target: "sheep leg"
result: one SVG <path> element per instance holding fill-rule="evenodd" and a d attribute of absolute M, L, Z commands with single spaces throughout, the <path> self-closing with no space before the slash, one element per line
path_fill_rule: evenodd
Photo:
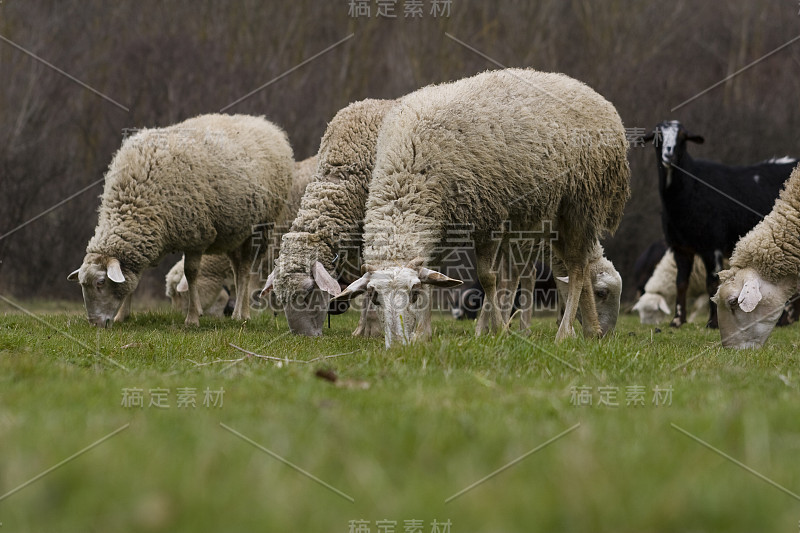
<path fill-rule="evenodd" d="M 356 329 L 353 331 L 352 336 L 358 336 L 367 338 L 383 336 L 383 331 L 377 311 L 371 300 L 372 294 L 371 288 L 367 293 L 360 297 L 363 305 L 360 315 L 359 322 Z"/>
<path fill-rule="evenodd" d="M 236 288 L 236 297 L 232 319 L 239 321 L 249 320 L 250 316 L 249 294 L 250 266 L 251 254 L 247 253 L 254 248 L 249 238 L 242 244 L 238 250 L 228 254 L 231 263 L 234 279 L 234 284 Z"/>
<path fill-rule="evenodd" d="M 675 314 L 670 324 L 671 327 L 679 328 L 687 321 L 686 308 L 686 297 L 689 285 L 689 280 L 693 266 L 694 256 L 694 252 L 675 248 L 673 251 L 677 269 L 676 280 L 676 305 Z"/>
<path fill-rule="evenodd" d="M 202 255 L 201 253 L 196 253 L 185 252 L 184 259 L 184 274 L 187 280 L 189 289 L 188 292 L 188 308 L 185 323 L 188 326 L 199 326 L 199 318 L 202 314 L 202 306 L 197 285 L 197 281 Z"/>
<path fill-rule="evenodd" d="M 709 319 L 706 325 L 707 328 L 718 329 L 717 312 L 717 306 L 710 298 L 716 293 L 719 285 L 719 280 L 718 273 L 722 266 L 717 264 L 714 254 L 701 256 L 706 269 L 706 288 L 709 298 Z"/>
<path fill-rule="evenodd" d="M 509 257 L 503 257 L 501 261 L 501 268 L 499 269 L 500 277 L 500 281 L 498 285 L 498 300 L 501 310 L 503 324 L 508 325 L 512 314 L 515 297 L 520 278 L 520 271 L 517 265 L 511 263 Z"/>
<path fill-rule="evenodd" d="M 531 324 L 534 304 L 534 298 L 535 282 L 537 274 L 535 263 L 520 276 L 520 290 L 521 294 L 520 303 L 521 307 L 520 312 L 520 331 L 526 331 L 529 329 Z"/>
<path fill-rule="evenodd" d="M 583 290 L 582 289 L 579 305 L 581 314 L 583 333 L 585 338 L 598 338 L 602 336 L 602 331 L 600 326 L 596 308 L 596 303 L 594 297 L 594 291 L 591 282 L 591 276 L 585 271 Z"/>
<path fill-rule="evenodd" d="M 478 279 L 485 292 L 484 302 L 476 325 L 476 335 L 481 335 L 502 330 L 503 326 L 502 314 L 498 304 L 497 291 L 497 276 L 493 271 L 494 249 L 496 248 L 490 244 L 476 245 L 477 273 Z"/>
<path fill-rule="evenodd" d="M 117 323 L 122 322 L 128 318 L 130 314 L 132 294 L 128 294 L 124 299 L 120 308 L 114 318 L 114 322 Z"/>
<path fill-rule="evenodd" d="M 420 340 L 423 341 L 429 340 L 432 336 L 432 326 L 431 322 L 432 318 L 432 293 L 432 288 L 427 284 L 424 288 L 426 303 L 419 321 L 413 334 L 413 340 L 416 341 Z"/>
<path fill-rule="evenodd" d="M 556 337 L 556 343 L 560 342 L 567 338 L 575 336 L 573 325 L 576 317 L 584 285 L 584 281 L 586 270 L 585 266 L 581 264 L 569 264 L 567 269 L 570 281 L 568 285 L 568 293 L 566 301 L 564 315 L 561 321 Z"/>

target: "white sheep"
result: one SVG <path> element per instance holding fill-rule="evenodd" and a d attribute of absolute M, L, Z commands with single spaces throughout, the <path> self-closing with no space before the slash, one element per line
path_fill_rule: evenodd
<path fill-rule="evenodd" d="M 143 269 L 156 265 L 168 253 L 182 251 L 185 255 L 185 273 L 190 287 L 186 325 L 197 325 L 202 312 L 196 282 L 202 254 L 227 254 L 232 264 L 237 295 L 233 318 L 241 320 L 249 318 L 247 286 L 250 267 L 260 249 L 253 245 L 253 226 L 277 220 L 284 207 L 293 174 L 293 154 L 285 132 L 263 118 L 240 115 L 203 115 L 166 128 L 143 130 L 125 140 L 111 162 L 106 177 L 95 234 L 89 242 L 82 266 L 69 275 L 67 279 L 80 282 L 89 320 L 94 325 L 108 327 L 114 321 L 124 320 L 129 315 L 131 295 L 137 286 Z"/>
<path fill-rule="evenodd" d="M 262 292 L 262 296 L 274 289 L 279 301 L 283 306 L 290 329 L 294 333 L 312 336 L 320 335 L 331 297 L 341 293 L 341 287 L 331 274 L 340 265 L 351 265 L 358 259 L 365 206 L 373 169 L 378 132 L 385 114 L 395 105 L 394 101 L 368 99 L 354 103 L 339 111 L 329 124 L 320 144 L 317 169 L 302 198 L 300 208 L 289 232 L 282 236 L 280 254 Z M 367 304 L 362 311 L 361 320 L 354 335 L 369 336 L 379 331 L 370 324 Z"/>
<path fill-rule="evenodd" d="M 800 280 L 800 164 L 792 172 L 772 210 L 759 224 L 738 241 L 730 260 L 730 268 L 719 273 L 721 283 L 712 300 L 718 305 L 719 326 L 723 346 L 737 348 L 760 347 L 765 343 L 783 311 L 785 302 L 797 291 Z"/>
<path fill-rule="evenodd" d="M 454 286 L 461 282 L 422 266 L 430 261 L 450 224 L 472 225 L 479 281 L 487 293 L 476 332 L 497 331 L 504 327 L 493 268 L 500 242 L 509 235 L 496 235 L 509 229 L 513 231 L 540 231 L 546 221 L 552 224 L 552 235 L 541 235 L 540 241 L 552 240 L 553 251 L 565 262 L 570 281 L 565 314 L 555 338 L 559 341 L 575 334 L 572 325 L 580 305 L 585 335 L 601 335 L 586 265 L 601 233 L 617 229 L 629 193 L 626 131 L 613 105 L 584 84 L 566 76 L 517 68 L 487 72 L 456 82 L 423 88 L 401 99 L 385 119 L 379 136 L 375 170 L 367 203 L 363 254 L 367 272 L 339 297 L 346 298 L 370 289 L 375 292 L 375 304 L 383 308 L 385 344 L 430 336 L 429 286 Z"/>
<path fill-rule="evenodd" d="M 672 309 L 676 300 L 676 288 L 675 281 L 677 273 L 677 268 L 672 250 L 668 250 L 657 265 L 653 273 L 645 285 L 645 291 L 631 310 L 638 311 L 641 323 L 653 325 L 667 322 L 673 314 Z M 706 269 L 699 256 L 695 256 L 692 270 L 687 291 L 687 302 L 695 299 L 694 309 L 689 318 L 689 322 L 693 322 L 703 318 L 702 313 L 708 313 L 708 299 L 706 285 Z"/>
<path fill-rule="evenodd" d="M 200 268 L 197 277 L 198 293 L 204 316 L 222 316 L 231 296 L 235 297 L 235 288 L 233 284 L 233 274 L 229 259 L 222 255 L 204 255 L 201 260 Z M 166 296 L 171 299 L 173 310 L 188 312 L 188 282 L 184 274 L 183 261 L 181 258 L 166 275 Z"/>
<path fill-rule="evenodd" d="M 205 315 L 222 316 L 228 302 L 229 293 L 227 286 L 235 298 L 235 288 L 232 283 L 233 275 L 229 260 L 224 256 L 213 256 L 203 255 L 197 281 L 202 306 Z M 286 206 L 278 225 L 279 227 L 293 220 L 299 208 L 301 199 L 306 187 L 311 180 L 317 165 L 317 156 L 315 155 L 295 164 L 295 171 Z M 186 294 L 188 290 L 188 283 L 184 275 L 183 258 L 172 267 L 166 276 L 166 296 L 171 298 L 173 309 L 187 311 L 188 301 Z M 250 284 L 256 283 L 257 273 L 252 273 Z"/>

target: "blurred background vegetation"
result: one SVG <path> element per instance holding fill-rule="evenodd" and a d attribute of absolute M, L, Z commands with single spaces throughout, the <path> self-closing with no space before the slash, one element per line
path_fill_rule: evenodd
<path fill-rule="evenodd" d="M 707 140 L 704 146 L 691 146 L 692 155 L 739 165 L 786 154 L 800 156 L 800 110 L 798 106 L 800 42 L 792 44 L 675 111 L 676 106 L 800 35 L 799 4 L 794 0 L 731 0 L 724 2 L 608 0 L 502 0 L 487 2 L 452 0 L 448 17 L 429 14 L 434 0 L 424 0 L 422 17 L 404 18 L 405 0 L 397 0 L 394 18 L 379 17 L 377 0 L 370 0 L 371 16 L 350 17 L 350 0 L 238 1 L 203 1 L 3 0 L 0 4 L 0 35 L 125 106 L 129 112 L 89 91 L 6 42 L 0 44 L 0 292 L 22 298 L 80 298 L 80 292 L 66 281 L 66 275 L 79 265 L 95 225 L 103 174 L 127 128 L 165 126 L 199 114 L 216 112 L 351 34 L 355 36 L 225 111 L 264 115 L 287 130 L 298 160 L 315 153 L 327 122 L 342 107 L 361 98 L 396 98 L 427 84 L 450 81 L 501 65 L 562 72 L 586 82 L 616 105 L 627 128 L 650 128 L 663 119 L 677 119 Z M 653 150 L 649 146 L 630 149 L 633 195 L 618 233 L 605 241 L 607 253 L 627 279 L 637 255 L 662 233 Z M 142 281 L 145 292 L 161 295 L 166 262 Z M 85 191 L 21 228 L 17 228 L 86 187 Z M 492 59 L 496 64 L 448 37 L 447 33 Z M 631 283 L 626 284 L 625 298 L 631 298 Z"/>

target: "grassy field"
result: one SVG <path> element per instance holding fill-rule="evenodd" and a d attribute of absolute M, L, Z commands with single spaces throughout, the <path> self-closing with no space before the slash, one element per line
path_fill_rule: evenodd
<path fill-rule="evenodd" d="M 655 532 L 660 531 L 797 532 L 800 521 L 800 326 L 778 329 L 763 350 L 737 352 L 720 349 L 718 333 L 693 325 L 658 332 L 625 315 L 611 338 L 589 342 L 577 339 L 555 347 L 553 318 L 538 318 L 527 339 L 513 334 L 475 339 L 472 324 L 437 315 L 433 341 L 386 351 L 381 340 L 353 339 L 354 312 L 335 318 L 321 339 L 289 336 L 284 318 L 261 315 L 246 324 L 204 317 L 198 330 L 184 330 L 181 315 L 165 310 L 135 313 L 129 322 L 105 332 L 91 328 L 80 310 L 49 305 L 34 317 L 7 307 L 0 321 L 0 531 L 373 532 Z M 270 358 L 249 356 L 231 344 Z"/>

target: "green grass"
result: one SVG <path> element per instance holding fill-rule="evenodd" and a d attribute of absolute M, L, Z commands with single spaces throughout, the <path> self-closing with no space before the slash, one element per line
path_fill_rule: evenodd
<path fill-rule="evenodd" d="M 800 327 L 777 329 L 764 349 L 738 352 L 720 349 L 718 333 L 692 325 L 656 333 L 629 315 L 621 318 L 614 336 L 600 341 L 572 340 L 556 347 L 554 319 L 538 318 L 527 340 L 514 335 L 474 338 L 474 324 L 436 316 L 434 339 L 428 343 L 385 350 L 382 340 L 353 339 L 356 314 L 335 317 L 321 339 L 287 336 L 285 319 L 262 315 L 244 325 L 204 316 L 199 330 L 184 329 L 181 315 L 166 310 L 135 313 L 128 323 L 101 331 L 90 327 L 79 310 L 38 314 L 46 324 L 22 313 L 0 315 L 0 494 L 5 494 L 114 431 L 123 430 L 13 494 L 0 497 L 0 531 L 214 531 L 348 532 L 353 520 L 366 520 L 374 533 L 380 520 L 396 521 L 395 531 L 403 532 L 406 520 L 421 520 L 427 533 L 433 520 L 451 522 L 450 533 L 517 531 L 621 532 L 664 531 L 798 531 L 800 501 L 681 432 L 681 428 L 795 494 L 800 494 Z M 228 343 L 268 356 L 302 360 L 346 353 L 307 364 L 274 361 L 245 356 Z M 447 503 L 448 498 L 561 434 L 557 439 Z M 144 408 L 122 407 L 123 389 L 142 388 Z M 196 388 L 196 408 L 177 407 L 178 388 Z M 148 407 L 151 389 L 168 389 L 168 408 Z M 572 405 L 572 390 L 590 387 L 593 406 Z M 202 406 L 204 389 L 224 391 L 222 407 Z M 337 490 L 323 486 L 237 435 L 235 431 Z M 618 407 L 598 405 L 601 387 L 616 388 Z M 626 406 L 628 387 L 644 387 L 645 405 Z M 671 405 L 652 405 L 653 388 L 672 388 Z M 317 371 L 334 371 L 336 383 L 317 377 Z"/>

